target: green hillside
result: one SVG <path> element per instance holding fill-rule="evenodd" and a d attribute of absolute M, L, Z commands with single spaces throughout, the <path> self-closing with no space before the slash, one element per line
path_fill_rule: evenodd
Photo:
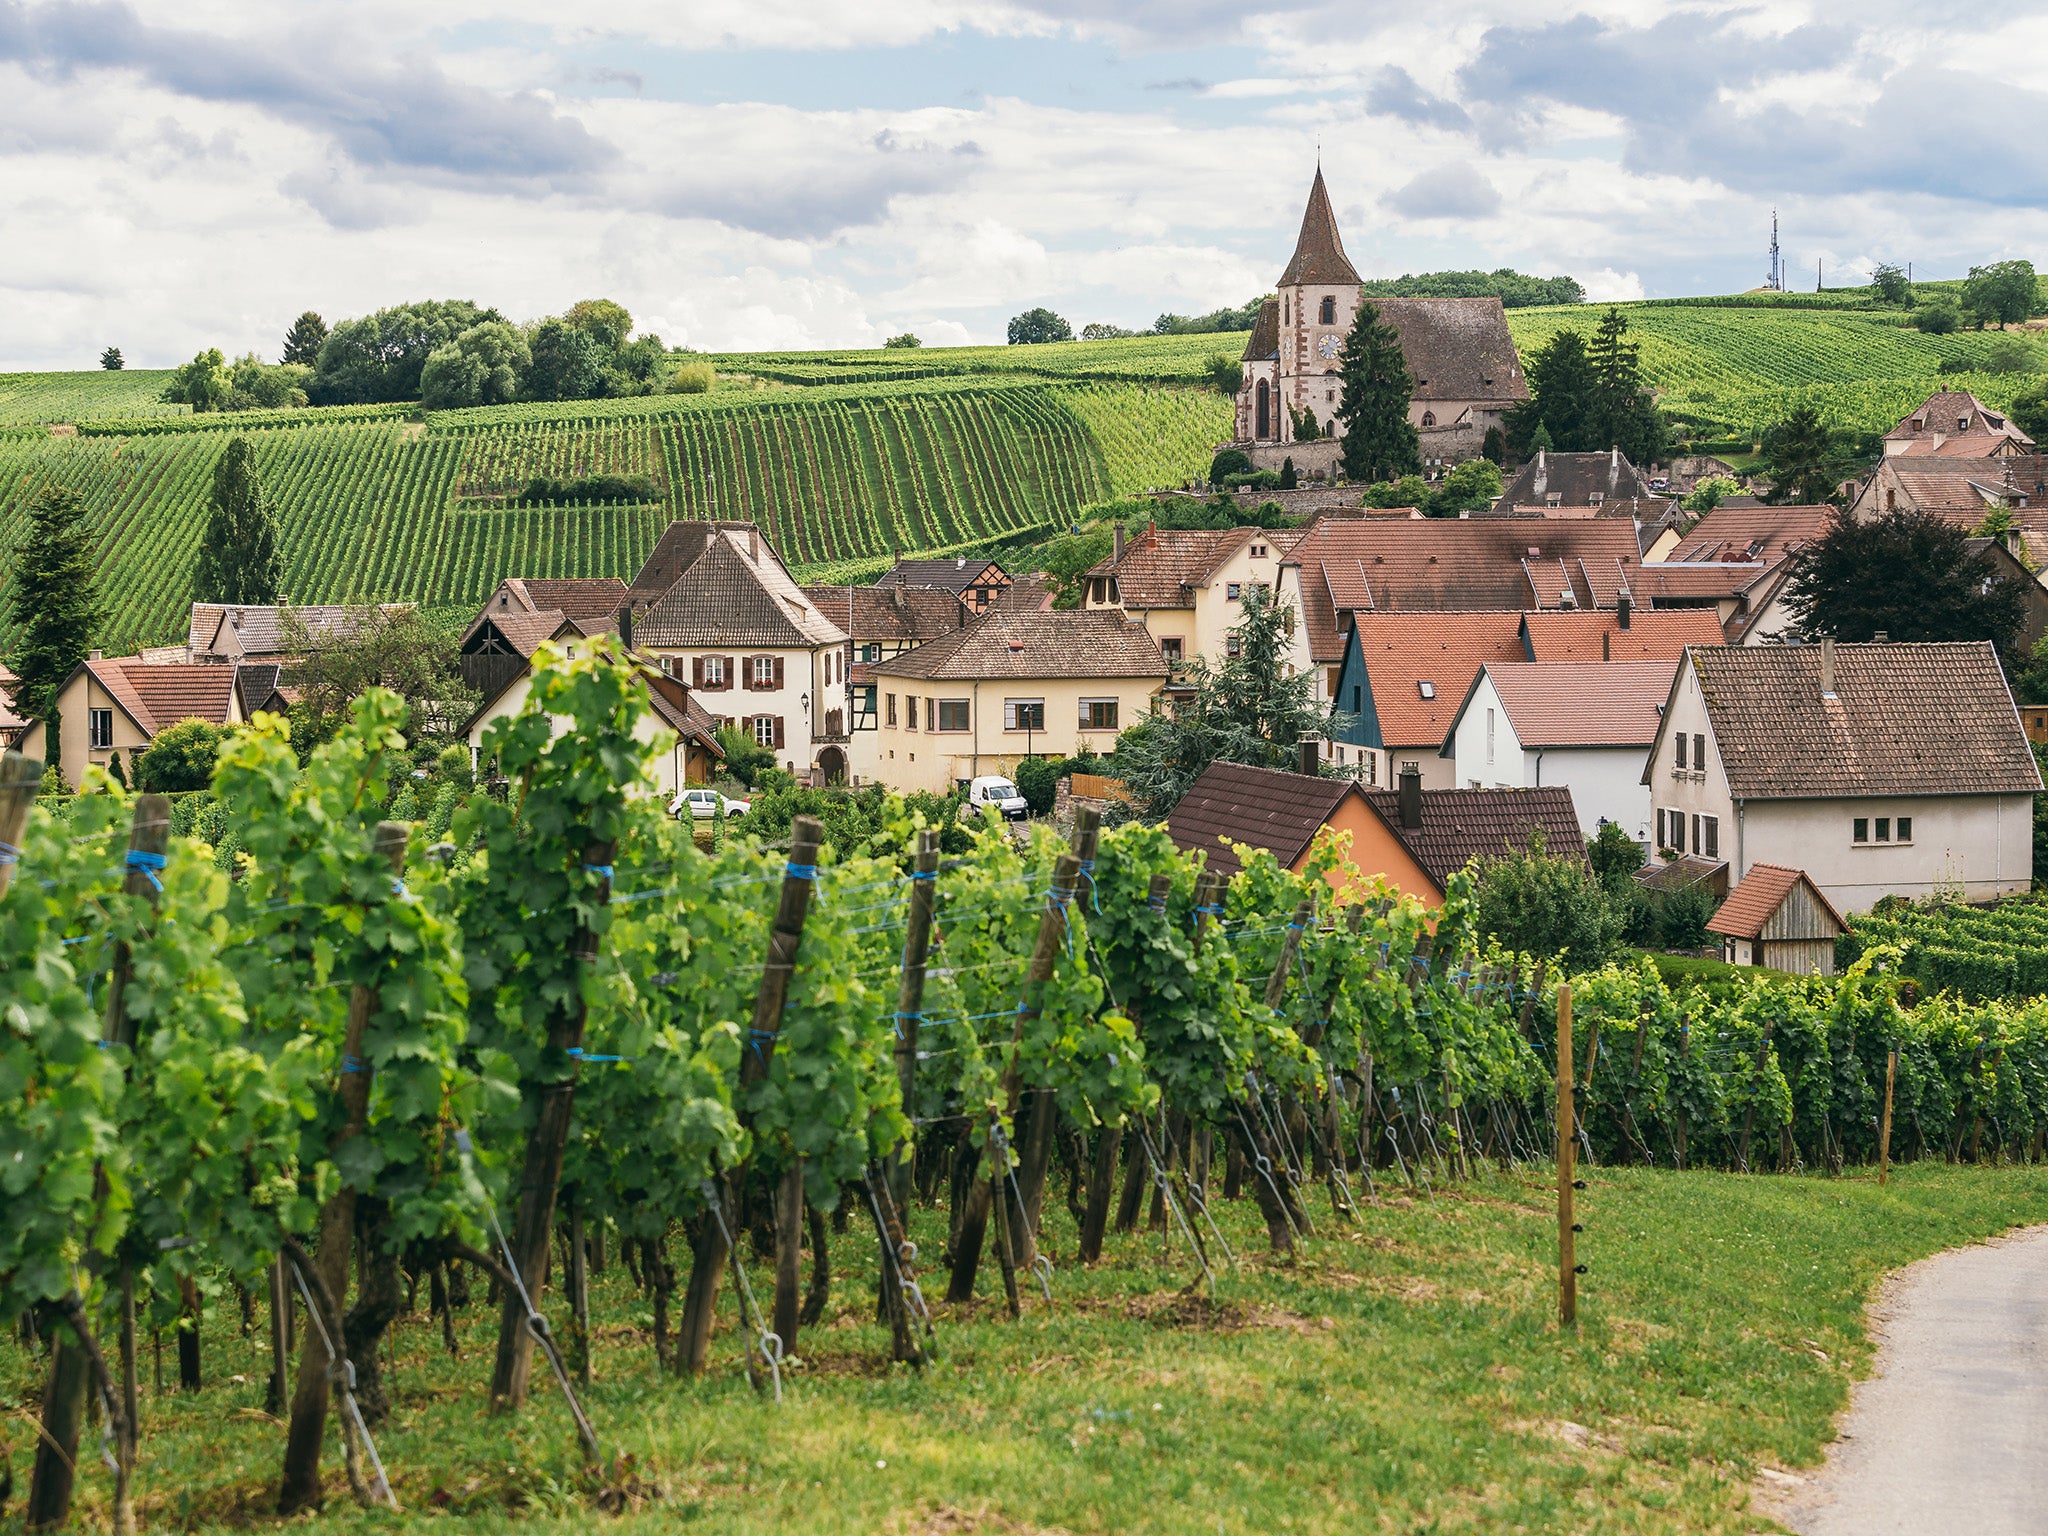
<path fill-rule="evenodd" d="M 190 414 L 188 405 L 161 403 L 158 398 L 172 374 L 170 370 L 92 370 L 86 372 L 0 373 L 0 425 L 83 421 L 111 417 L 166 417 Z"/>
<path fill-rule="evenodd" d="M 431 414 L 423 420 L 340 420 L 350 412 L 300 411 L 253 430 L 261 472 L 279 511 L 290 598 L 303 602 L 410 598 L 436 606 L 473 606 L 504 575 L 631 574 L 671 517 L 750 517 L 762 523 L 791 564 L 818 569 L 902 550 L 937 550 L 1057 524 L 1083 506 L 1197 473 L 1229 425 L 1221 398 L 1185 388 L 983 377 L 894 384 L 749 391 Z M 100 519 L 105 557 L 103 646 L 119 649 L 181 637 L 212 467 L 246 417 L 199 417 L 128 435 L 87 424 L 75 435 L 0 436 L 0 592 L 4 592 L 26 500 L 44 483 L 64 483 L 84 492 Z M 646 475 L 660 498 L 642 505 L 509 508 L 504 503 L 534 476 L 573 477 L 601 473 Z"/>

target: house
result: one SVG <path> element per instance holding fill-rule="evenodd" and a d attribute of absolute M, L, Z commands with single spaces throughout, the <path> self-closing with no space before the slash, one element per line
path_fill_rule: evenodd
<path fill-rule="evenodd" d="M 2020 709 L 2023 729 L 2030 742 L 2040 745 L 2048 745 L 2048 705 L 2022 705 Z"/>
<path fill-rule="evenodd" d="M 1234 438 L 1258 467 L 1277 469 L 1291 456 L 1300 474 L 1333 479 L 1344 429 L 1338 418 L 1337 360 L 1364 296 L 1361 278 L 1345 253 L 1320 166 L 1312 182 L 1294 253 L 1257 318 L 1243 354 L 1243 382 L 1236 398 Z M 1530 395 L 1498 298 L 1374 298 L 1370 302 L 1398 335 L 1413 384 L 1408 418 L 1417 427 L 1425 464 L 1448 464 L 1479 455 L 1488 429 L 1501 427 L 1506 410 Z M 1304 442 L 1301 430 L 1312 417 L 1316 436 Z"/>
<path fill-rule="evenodd" d="M 1640 589 L 1658 609 L 1711 608 L 1721 622 L 1725 642 L 1740 644 L 1774 643 L 1791 627 L 1794 617 L 1785 604 L 1787 586 L 1801 552 L 1823 537 L 1837 510 L 1827 505 L 1770 506 L 1748 497 L 1727 500 L 1700 517 L 1681 539 L 1657 538 L 1641 569 Z"/>
<path fill-rule="evenodd" d="M 950 559 L 900 559 L 873 584 L 881 590 L 901 585 L 913 588 L 932 588 L 950 593 L 974 614 L 985 613 L 1014 581 L 999 563 L 963 556 Z"/>
<path fill-rule="evenodd" d="M 1457 783 L 1452 765 L 1439 752 L 1476 675 L 1489 663 L 1521 662 L 1526 654 L 1519 612 L 1473 613 L 1362 613 L 1354 615 L 1328 697 L 1343 717 L 1332 726 L 1326 753 L 1340 770 L 1356 769 L 1365 785 L 1393 784 L 1404 768 L 1416 769 L 1425 788 L 1451 788 Z"/>
<path fill-rule="evenodd" d="M 1603 822 L 1616 823 L 1647 851 L 1651 848 L 1652 803 L 1641 774 L 1679 663 L 1675 660 L 1488 662 L 1473 680 L 1441 745 L 1441 758 L 1450 762 L 1455 783 L 1470 788 L 1569 786 L 1586 837 L 1596 837 Z"/>
<path fill-rule="evenodd" d="M 1721 503 L 1700 516 L 1666 553 L 1657 556 L 1652 563 L 1759 563 L 1774 567 L 1824 536 L 1838 509 L 1826 504 L 1773 505 L 1746 499 Z"/>
<path fill-rule="evenodd" d="M 544 637 L 574 656 L 597 634 L 615 634 L 646 688 L 650 707 L 635 726 L 634 739 L 652 743 L 663 730 L 674 733 L 675 740 L 655 765 L 656 791 L 668 800 L 688 785 L 707 783 L 724 755 L 715 738 L 718 721 L 682 682 L 642 656 L 633 655 L 630 609 L 623 624 L 591 618 L 560 620 L 554 633 Z M 483 757 L 484 736 L 493 723 L 523 711 L 532 683 L 531 657 L 539 642 L 534 643 L 518 670 L 482 699 L 460 728 L 470 749 L 473 769 L 489 771 Z M 567 721 L 561 721 L 557 732 L 567 729 Z"/>
<path fill-rule="evenodd" d="M 1145 628 L 1116 611 L 1009 610 L 1000 604 L 968 626 L 871 666 L 874 684 L 881 696 L 877 778 L 898 789 L 943 792 L 983 774 L 1011 774 L 1026 756 L 1071 756 L 1084 747 L 1107 750 L 1119 732 L 1147 714 L 1169 671 L 1159 646 Z"/>
<path fill-rule="evenodd" d="M 850 634 L 852 658 L 843 695 L 849 730 L 850 775 L 856 785 L 876 778 L 879 769 L 879 692 L 873 676 L 873 665 L 964 627 L 975 619 L 976 611 L 945 588 L 912 586 L 902 579 L 882 586 L 814 585 L 802 588 L 807 599 Z M 1014 585 L 1002 589 L 1004 602 L 1017 589 Z"/>
<path fill-rule="evenodd" d="M 1740 966 L 1756 966 L 1799 975 L 1832 975 L 1835 971 L 1835 942 L 1847 932 L 1847 924 L 1817 885 L 1802 870 L 1761 862 L 1753 866 L 1706 925 L 1707 931 L 1721 938 L 1723 961 Z"/>
<path fill-rule="evenodd" d="M 1083 607 L 1088 610 L 1117 609 L 1142 623 L 1158 644 L 1170 666 L 1199 655 L 1218 666 L 1231 652 L 1230 632 L 1240 624 L 1243 593 L 1256 585 L 1271 593 L 1278 585 L 1280 560 L 1301 536 L 1298 531 L 1240 527 L 1227 530 L 1163 530 L 1152 524 L 1127 541 L 1119 523 L 1110 555 L 1083 574 Z"/>
<path fill-rule="evenodd" d="M 1514 474 L 1494 503 L 1495 512 L 1532 511 L 1541 514 L 1575 509 L 1587 515 L 1604 512 L 1629 515 L 1639 503 L 1661 510 L 1668 502 L 1653 489 L 1648 478 L 1616 449 L 1605 452 L 1556 452 L 1541 449 Z"/>
<path fill-rule="evenodd" d="M 1991 459 L 2032 453 L 2035 442 L 2002 414 L 1989 408 L 1968 391 L 1938 391 L 1883 436 L 1883 457 Z"/>
<path fill-rule="evenodd" d="M 1432 907 L 1442 905 L 1449 877 L 1475 858 L 1484 859 L 1527 846 L 1532 832 L 1540 832 L 1550 851 L 1583 852 L 1567 790 L 1523 791 L 1424 790 L 1418 774 L 1404 774 L 1398 790 L 1371 790 L 1351 780 L 1218 762 L 1205 769 L 1168 819 L 1167 831 L 1182 852 L 1203 852 L 1209 868 L 1230 876 L 1243 867 L 1231 844 L 1266 849 L 1287 870 L 1302 871 L 1319 843 L 1334 833 L 1349 835 L 1347 858 L 1362 876 L 1379 878 Z M 1326 878 L 1342 896 L 1348 875 L 1339 869 Z"/>
<path fill-rule="evenodd" d="M 296 653 L 287 635 L 288 617 L 314 642 L 350 635 L 376 613 L 388 620 L 413 611 L 412 603 L 387 603 L 372 607 L 337 605 L 241 605 L 192 603 L 188 621 L 188 639 L 178 660 L 226 662 L 283 658 Z"/>
<path fill-rule="evenodd" d="M 138 656 L 105 658 L 96 650 L 60 684 L 56 696 L 63 778 L 75 791 L 88 764 L 108 768 L 117 755 L 126 769 L 161 731 L 194 718 L 215 725 L 238 724 L 244 719 L 236 686 L 237 667 L 214 662 L 150 664 Z M 21 735 L 19 750 L 27 756 L 49 759 L 45 721 L 30 722 Z"/>
<path fill-rule="evenodd" d="M 458 667 L 466 685 L 485 694 L 494 694 L 523 672 L 536 646 L 556 633 L 566 619 L 610 621 L 629 594 L 627 584 L 618 578 L 511 578 L 503 578 L 460 639 Z"/>
<path fill-rule="evenodd" d="M 1965 546 L 1984 568 L 1986 580 L 2003 580 L 2013 583 L 2022 594 L 2025 618 L 2017 640 L 2017 650 L 2029 655 L 2048 629 L 2048 574 L 2028 567 L 2005 537 L 1979 536 L 1965 540 Z"/>
<path fill-rule="evenodd" d="M 1956 891 L 1967 901 L 1991 900 L 2029 888 L 2032 876 L 2032 805 L 2042 782 L 1994 649 L 1988 642 L 1842 645 L 1826 641 L 1810 645 L 1690 648 L 1677 673 L 1642 776 L 1653 801 L 1652 834 L 1659 852 L 1728 860 L 1737 885 L 1753 866 L 1769 862 L 1805 871 L 1837 912 L 1863 912 L 1886 894 L 1922 897 Z"/>
<path fill-rule="evenodd" d="M 1975 528 L 1995 511 L 2009 511 L 2015 524 L 2030 527 L 2039 524 L 2048 505 L 2048 456 L 2029 454 L 1995 459 L 1960 459 L 1893 456 L 1881 459 L 1849 503 L 1848 516 L 1859 523 L 1899 509 L 1934 514 L 1965 528 Z"/>

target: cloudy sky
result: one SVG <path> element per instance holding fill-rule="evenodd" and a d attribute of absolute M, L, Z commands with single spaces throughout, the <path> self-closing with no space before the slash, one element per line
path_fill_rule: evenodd
<path fill-rule="evenodd" d="M 1930 25 L 1927 6 L 1896 0 L 1674 5 L 1642 0 L 1301 0 L 553 0 L 267 0 L 0 0 L 0 368 L 86 367 L 112 342 L 136 365 L 165 366 L 208 344 L 275 355 L 283 329 L 305 307 L 334 319 L 413 298 L 471 296 L 519 320 L 605 294 L 671 342 L 720 349 L 870 345 L 907 328 L 934 344 L 1000 340 L 1009 314 L 1043 302 L 1072 319 L 1144 327 L 1160 310 L 1199 311 L 1267 291 L 1285 261 L 1319 146 L 1353 260 L 1370 276 L 1454 266 L 1572 273 L 1596 298 L 1732 291 L 1760 281 L 1774 204 L 1795 278 L 1844 280 L 1889 257 L 1936 277 L 2005 255 L 2048 256 L 2048 104 L 2033 63 L 2048 52 L 2048 3 L 2026 0 Z"/>

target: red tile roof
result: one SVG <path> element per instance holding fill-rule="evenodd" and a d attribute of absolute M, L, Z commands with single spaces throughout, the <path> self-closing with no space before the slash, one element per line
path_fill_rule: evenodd
<path fill-rule="evenodd" d="M 1721 628 L 1713 608 L 1633 611 L 1624 630 L 1618 611 L 1534 612 L 1521 616 L 1527 659 L 1535 662 L 1676 659 L 1687 645 L 1719 645 L 1723 640 Z"/>
<path fill-rule="evenodd" d="M 132 657 L 86 661 L 85 668 L 120 704 L 140 729 L 152 736 L 183 719 L 194 718 L 225 725 L 231 717 L 236 667 L 217 663 L 152 665 Z"/>
<path fill-rule="evenodd" d="M 1521 638 L 1522 613 L 1514 612 L 1434 613 L 1359 614 L 1354 621 L 1383 743 L 1390 748 L 1427 746 L 1433 749 L 1442 742 L 1482 665 L 1524 661 L 1525 653 Z M 1424 698 L 1421 684 L 1428 683 L 1432 697 Z"/>
<path fill-rule="evenodd" d="M 1010 610 L 998 607 L 966 627 L 871 666 L 871 676 L 961 680 L 1083 678 L 1166 678 L 1169 670 L 1159 646 L 1146 629 L 1117 610 Z"/>
<path fill-rule="evenodd" d="M 1486 670 L 1517 737 L 1524 748 L 1648 746 L 1655 738 L 1678 662 L 1674 660 L 1489 664 Z"/>
<path fill-rule="evenodd" d="M 1970 391 L 1940 391 L 1931 395 L 1913 412 L 1885 434 L 1885 441 L 1900 441 L 1932 436 L 1937 433 L 1953 436 L 1959 434 L 1978 434 L 2004 437 L 2030 447 L 2034 441 L 2002 414 L 1987 407 Z"/>
<path fill-rule="evenodd" d="M 1848 926 L 1817 885 L 1801 870 L 1761 862 L 1750 869 L 1705 926 L 1707 931 L 1735 938 L 1755 940 L 1792 891 L 1803 881 L 1814 899 L 1844 932 Z"/>
<path fill-rule="evenodd" d="M 1692 562 L 1761 561 L 1771 563 L 1822 537 L 1836 509 L 1826 505 L 1758 505 L 1719 505 L 1702 516 L 1666 558 L 1665 563 Z"/>
<path fill-rule="evenodd" d="M 1352 781 L 1218 762 L 1205 769 L 1170 815 L 1166 829 L 1182 852 L 1205 851 L 1209 868 L 1233 876 L 1242 866 L 1223 839 L 1269 850 L 1283 867 L 1292 867 L 1348 795 L 1359 792 Z"/>

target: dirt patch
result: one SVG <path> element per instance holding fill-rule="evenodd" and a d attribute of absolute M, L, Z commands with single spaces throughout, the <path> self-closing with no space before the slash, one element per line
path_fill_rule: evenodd
<path fill-rule="evenodd" d="M 1156 1326 L 1232 1333 L 1252 1329 L 1278 1329 L 1306 1335 L 1335 1330 L 1334 1320 L 1326 1316 L 1313 1319 L 1282 1307 L 1213 1300 L 1200 1294 L 1166 1293 L 1127 1299 L 1122 1303 L 1121 1314 L 1129 1320 L 1147 1322 Z"/>
<path fill-rule="evenodd" d="M 1068 1536 L 1061 1528 L 1043 1526 L 1016 1520 L 981 1504 L 970 1508 L 942 1505 L 923 1515 L 892 1521 L 888 1529 L 897 1536 L 974 1536 L 978 1533 L 987 1533 L 991 1536 Z"/>
<path fill-rule="evenodd" d="M 1626 1449 L 1620 1440 L 1572 1421 L 1548 1421 L 1523 1422 L 1514 1426 L 1517 1430 L 1559 1442 L 1574 1450 L 1596 1454 L 1619 1455 Z"/>
<path fill-rule="evenodd" d="M 48 432 L 51 437 L 77 436 L 77 426 L 73 423 L 53 423 L 48 425 Z"/>

